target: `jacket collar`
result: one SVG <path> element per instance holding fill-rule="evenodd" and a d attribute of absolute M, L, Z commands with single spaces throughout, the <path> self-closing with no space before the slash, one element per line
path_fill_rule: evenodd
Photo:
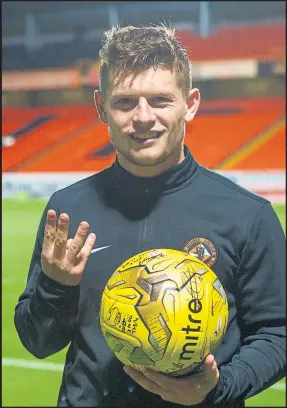
<path fill-rule="evenodd" d="M 145 178 L 132 175 L 120 165 L 117 158 L 111 168 L 114 181 L 116 185 L 121 191 L 123 193 L 128 193 L 133 196 L 143 193 L 146 195 L 161 194 L 167 194 L 179 189 L 183 188 L 193 180 L 199 165 L 192 156 L 187 146 L 184 146 L 185 159 L 178 165 L 155 177 Z"/>

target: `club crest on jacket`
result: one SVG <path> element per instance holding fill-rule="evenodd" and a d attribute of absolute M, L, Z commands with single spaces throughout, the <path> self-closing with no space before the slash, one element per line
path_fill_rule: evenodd
<path fill-rule="evenodd" d="M 202 237 L 196 237 L 186 242 L 183 248 L 183 251 L 188 253 L 193 256 L 197 257 L 200 260 L 204 262 L 210 267 L 214 265 L 217 260 L 217 251 L 215 246 L 209 239 Z"/>

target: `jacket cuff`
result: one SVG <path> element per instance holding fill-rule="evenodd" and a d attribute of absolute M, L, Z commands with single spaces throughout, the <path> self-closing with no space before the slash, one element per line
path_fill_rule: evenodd
<path fill-rule="evenodd" d="M 63 295 L 67 294 L 73 294 L 77 292 L 78 290 L 78 285 L 76 286 L 72 286 L 64 285 L 52 279 L 46 275 L 41 271 L 39 276 L 38 285 L 47 293 Z"/>
<path fill-rule="evenodd" d="M 211 406 L 216 406 L 215 401 L 219 399 L 223 392 L 224 380 L 224 379 L 222 374 L 220 373 L 218 382 L 217 383 L 215 387 L 208 393 L 206 397 L 202 403 L 202 405 Z"/>
<path fill-rule="evenodd" d="M 45 315 L 54 315 L 61 312 L 62 316 L 66 313 L 70 315 L 76 313 L 78 305 L 80 290 L 79 286 L 67 286 L 57 282 L 47 276 L 41 271 L 38 278 L 37 284 L 35 290 L 35 294 L 34 311 L 42 313 Z"/>

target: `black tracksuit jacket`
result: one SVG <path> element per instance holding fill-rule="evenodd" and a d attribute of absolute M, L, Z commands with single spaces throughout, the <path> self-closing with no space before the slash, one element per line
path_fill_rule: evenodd
<path fill-rule="evenodd" d="M 101 295 L 108 279 L 119 265 L 128 258 L 145 250 L 159 248 L 170 248 L 195 252 L 212 268 L 225 288 L 229 305 L 229 321 L 227 331 L 222 343 L 215 355 L 220 371 L 220 381 L 201 406 L 244 406 L 245 399 L 268 387 L 285 376 L 285 237 L 278 219 L 269 201 L 242 188 L 226 178 L 199 165 L 185 146 L 185 158 L 183 162 L 161 175 L 151 178 L 141 178 L 131 175 L 116 162 L 109 168 L 53 194 L 50 199 L 41 219 L 33 253 L 26 287 L 20 298 L 15 310 L 15 325 L 21 340 L 26 349 L 36 357 L 42 359 L 60 351 L 69 344 L 57 406 L 71 406 L 172 407 L 181 406 L 164 401 L 158 396 L 148 392 L 135 383 L 122 369 L 122 364 L 111 352 L 101 333 L 99 323 L 99 311 Z M 46 213 L 48 209 L 54 209 L 59 214 L 65 211 L 70 217 L 69 237 L 73 237 L 80 222 L 86 220 L 90 225 L 90 231 L 97 234 L 95 247 L 103 249 L 91 254 L 86 265 L 82 281 L 78 287 L 63 286 L 42 274 L 40 261 Z"/>

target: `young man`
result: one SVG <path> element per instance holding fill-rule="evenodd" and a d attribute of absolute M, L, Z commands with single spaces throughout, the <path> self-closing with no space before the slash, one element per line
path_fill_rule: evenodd
<path fill-rule="evenodd" d="M 100 92 L 95 92 L 95 101 L 101 121 L 108 125 L 112 143 L 117 153 L 116 162 L 108 169 L 53 194 L 42 217 L 31 262 L 26 289 L 20 297 L 15 312 L 15 324 L 23 345 L 36 357 L 44 358 L 57 352 L 69 344 L 59 397 L 58 406 L 116 406 L 129 407 L 214 406 L 244 406 L 244 400 L 270 386 L 285 375 L 285 240 L 279 221 L 268 201 L 247 191 L 223 177 L 199 165 L 184 144 L 185 122 L 193 120 L 200 104 L 200 92 L 191 86 L 191 66 L 186 52 L 176 40 L 172 30 L 162 26 L 137 28 L 129 26 L 122 28 L 114 28 L 106 33 L 106 40 L 101 50 Z M 128 258 L 147 249 L 164 248 L 192 251 L 200 243 L 211 255 L 204 260 L 216 273 L 227 293 L 229 306 L 229 324 L 222 344 L 214 356 L 210 355 L 205 359 L 203 372 L 174 379 L 151 371 L 144 373 L 123 367 L 107 346 L 99 325 L 99 309 L 102 291 L 108 279 L 117 267 Z"/>

